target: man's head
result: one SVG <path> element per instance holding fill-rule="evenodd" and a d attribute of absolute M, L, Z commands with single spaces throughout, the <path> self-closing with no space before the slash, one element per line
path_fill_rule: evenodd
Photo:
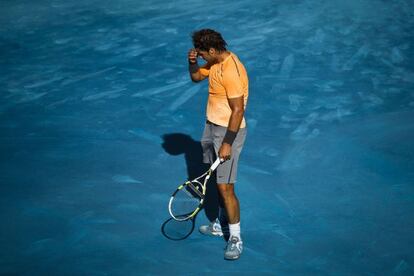
<path fill-rule="evenodd" d="M 192 36 L 193 44 L 198 53 L 204 60 L 213 62 L 217 59 L 217 55 L 218 55 L 227 50 L 226 48 L 227 44 L 223 38 L 222 38 L 221 34 L 213 30 L 209 29 L 203 29 L 193 33 Z"/>

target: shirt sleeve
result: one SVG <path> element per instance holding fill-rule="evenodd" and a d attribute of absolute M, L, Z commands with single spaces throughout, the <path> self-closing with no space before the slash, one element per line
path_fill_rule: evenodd
<path fill-rule="evenodd" d="M 209 71 L 210 71 L 208 67 L 207 63 L 203 65 L 199 68 L 199 70 L 200 74 L 207 77 L 209 76 Z"/>
<path fill-rule="evenodd" d="M 236 68 L 228 68 L 227 70 L 223 72 L 223 79 L 222 83 L 224 87 L 226 92 L 227 98 L 236 98 L 240 97 L 244 95 L 243 91 L 243 87 L 241 78 Z"/>

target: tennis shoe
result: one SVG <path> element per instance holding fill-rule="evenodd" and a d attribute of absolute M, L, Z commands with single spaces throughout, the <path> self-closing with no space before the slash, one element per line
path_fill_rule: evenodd
<path fill-rule="evenodd" d="M 203 225 L 199 227 L 199 231 L 203 234 L 205 235 L 216 236 L 223 236 L 222 228 L 221 227 L 220 223 L 217 218 L 216 220 L 212 221 L 209 225 Z"/>
<path fill-rule="evenodd" d="M 239 259 L 243 249 L 243 245 L 242 240 L 235 236 L 231 236 L 230 239 L 229 239 L 225 250 L 224 257 L 227 260 L 234 260 Z"/>

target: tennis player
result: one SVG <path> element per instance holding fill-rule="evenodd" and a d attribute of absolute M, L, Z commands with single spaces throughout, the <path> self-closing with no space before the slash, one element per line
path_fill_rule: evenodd
<path fill-rule="evenodd" d="M 201 142 L 203 150 L 203 162 L 212 164 L 217 156 L 225 160 L 217 169 L 217 182 L 220 205 L 219 218 L 209 224 L 200 227 L 200 232 L 207 235 L 223 236 L 223 232 L 229 231 L 230 236 L 224 254 L 225 259 L 234 260 L 239 258 L 243 249 L 243 245 L 240 233 L 240 211 L 239 202 L 234 191 L 234 184 L 236 180 L 238 161 L 246 136 L 246 125 L 244 114 L 248 97 L 248 77 L 245 68 L 236 55 L 226 49 L 227 44 L 220 33 L 210 29 L 203 29 L 193 33 L 192 37 L 194 48 L 188 52 L 189 71 L 192 81 L 197 82 L 209 78 L 209 91 L 206 115 L 207 119 Z M 199 66 L 197 60 L 199 56 L 207 62 Z"/>

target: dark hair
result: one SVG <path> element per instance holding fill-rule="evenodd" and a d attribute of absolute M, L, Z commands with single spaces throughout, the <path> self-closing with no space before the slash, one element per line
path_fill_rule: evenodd
<path fill-rule="evenodd" d="M 211 47 L 219 51 L 226 51 L 226 48 L 227 44 L 224 39 L 223 39 L 221 34 L 211 29 L 204 29 L 197 31 L 193 32 L 192 37 L 194 47 L 204 51 L 208 51 Z"/>

